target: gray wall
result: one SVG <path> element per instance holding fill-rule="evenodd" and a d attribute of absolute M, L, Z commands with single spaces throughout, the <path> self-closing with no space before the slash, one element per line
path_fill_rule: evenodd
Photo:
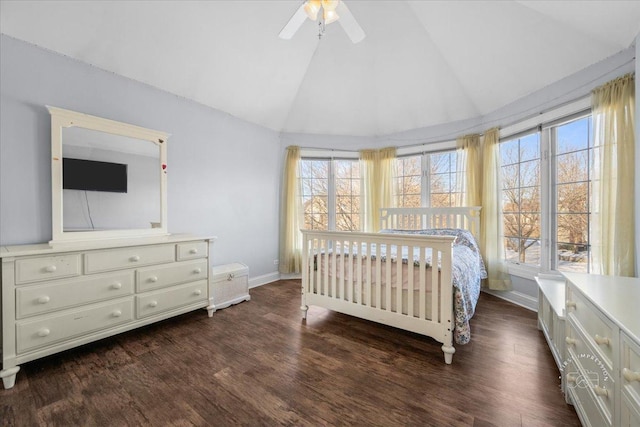
<path fill-rule="evenodd" d="M 271 275 L 277 271 L 274 261 L 278 254 L 278 192 L 280 177 L 281 153 L 279 136 L 276 132 L 248 123 L 216 110 L 20 41 L 0 35 L 0 245 L 44 242 L 51 239 L 50 119 L 46 104 L 167 132 L 172 135 L 168 141 L 168 224 L 170 233 L 191 233 L 206 236 L 215 235 L 219 238 L 214 245 L 213 264 L 243 262 L 249 266 L 251 277 Z"/>

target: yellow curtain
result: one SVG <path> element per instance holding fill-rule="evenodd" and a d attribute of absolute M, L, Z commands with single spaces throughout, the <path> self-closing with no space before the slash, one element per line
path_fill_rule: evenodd
<path fill-rule="evenodd" d="M 594 218 L 592 232 L 592 249 L 595 272 L 608 275 L 635 276 L 635 251 L 634 247 L 635 231 L 634 216 L 635 122 L 635 83 L 633 74 L 628 74 L 595 89 L 592 93 L 592 111 L 594 130 L 595 161 L 594 166 L 595 178 L 593 194 L 594 200 Z"/>
<path fill-rule="evenodd" d="M 301 197 L 299 173 L 300 161 L 300 148 L 296 146 L 289 146 L 287 150 L 285 159 L 281 198 L 280 243 L 279 268 L 280 273 L 301 273 L 301 267 L 302 236 L 300 232 L 302 225 L 301 215 L 302 211 L 301 204 Z"/>
<path fill-rule="evenodd" d="M 459 173 L 464 171 L 463 176 L 458 175 L 458 181 L 461 181 L 460 189 L 463 195 L 461 202 L 461 206 L 480 206 L 482 201 L 481 199 L 482 189 L 482 165 L 480 155 L 480 135 L 476 134 L 461 137 L 457 139 L 457 169 Z"/>
<path fill-rule="evenodd" d="M 486 287 L 493 290 L 509 290 L 511 286 L 511 280 L 504 262 L 502 205 L 501 196 L 502 192 L 500 178 L 501 171 L 499 149 L 499 128 L 492 128 L 484 133 L 484 139 L 482 153 L 482 175 L 481 204 L 480 247 L 487 269 L 488 277 L 485 283 Z"/>
<path fill-rule="evenodd" d="M 394 206 L 393 189 L 395 170 L 396 149 L 393 146 L 379 150 L 360 150 L 360 168 L 362 183 L 361 210 L 362 228 L 364 232 L 375 232 L 379 231 L 380 223 L 380 209 Z"/>

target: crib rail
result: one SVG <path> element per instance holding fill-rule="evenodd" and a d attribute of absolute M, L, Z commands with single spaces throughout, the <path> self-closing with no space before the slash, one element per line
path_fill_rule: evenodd
<path fill-rule="evenodd" d="M 480 231 L 480 215 L 481 207 L 444 207 L 442 208 L 387 208 L 381 209 L 381 229 L 403 229 L 412 230 L 432 228 L 456 228 L 469 230 L 478 240 Z"/>
<path fill-rule="evenodd" d="M 304 318 L 309 305 L 315 305 L 433 337 L 452 349 L 452 320 L 453 297 L 452 276 L 452 236 L 437 236 L 317 231 L 303 230 L 302 281 L 302 308 Z M 389 257 L 387 253 L 406 254 L 408 261 L 404 264 L 401 256 Z M 430 258 L 434 265 L 429 268 Z"/>

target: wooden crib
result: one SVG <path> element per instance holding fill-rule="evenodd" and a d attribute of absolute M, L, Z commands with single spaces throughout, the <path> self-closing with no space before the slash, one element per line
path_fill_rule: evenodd
<path fill-rule="evenodd" d="M 302 283 L 302 310 L 304 319 L 309 305 L 314 305 L 432 337 L 441 343 L 446 363 L 450 365 L 454 353 L 453 338 L 454 321 L 453 302 L 454 289 L 452 280 L 454 236 L 434 236 L 418 234 L 403 234 L 412 230 L 441 228 L 470 230 L 477 238 L 480 207 L 462 208 L 390 208 L 382 210 L 382 228 L 395 230 L 400 234 L 303 230 Z"/>

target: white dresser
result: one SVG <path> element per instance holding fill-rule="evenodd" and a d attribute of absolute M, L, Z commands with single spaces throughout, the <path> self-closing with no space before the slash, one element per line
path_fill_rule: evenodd
<path fill-rule="evenodd" d="M 640 279 L 573 273 L 563 273 L 567 280 L 566 289 L 566 352 L 562 370 L 568 398 L 574 405 L 583 424 L 587 426 L 640 426 Z"/>
<path fill-rule="evenodd" d="M 539 328 L 543 333 L 550 348 L 558 369 L 562 370 L 565 357 L 565 312 L 566 288 L 564 278 L 557 276 L 539 274 L 535 279 L 538 286 L 538 322 Z M 562 391 L 565 392 L 565 385 L 563 380 L 561 386 Z"/>
<path fill-rule="evenodd" d="M 45 356 L 196 309 L 207 308 L 211 317 L 214 310 L 212 286 L 209 275 L 210 247 L 214 239 L 182 235 L 172 235 L 140 239 L 118 239 L 52 248 L 47 244 L 0 247 L 2 265 L 2 368 L 0 372 L 5 388 L 13 387 L 20 364 Z"/>

